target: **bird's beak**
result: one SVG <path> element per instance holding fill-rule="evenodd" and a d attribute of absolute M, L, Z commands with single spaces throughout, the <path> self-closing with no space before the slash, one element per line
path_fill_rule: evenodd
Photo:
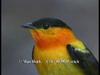
<path fill-rule="evenodd" d="M 37 28 L 33 25 L 31 24 L 33 23 L 25 23 L 27 24 L 23 24 L 22 27 L 25 28 L 31 29 L 35 29 Z"/>

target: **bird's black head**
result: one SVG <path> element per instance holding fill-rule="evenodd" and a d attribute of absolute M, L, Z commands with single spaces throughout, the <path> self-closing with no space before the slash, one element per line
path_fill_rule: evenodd
<path fill-rule="evenodd" d="M 58 44 L 58 46 L 62 45 L 66 45 L 67 42 L 72 40 L 69 40 L 75 37 L 74 36 L 72 30 L 62 21 L 58 19 L 52 18 L 43 18 L 41 19 L 40 19 L 34 22 L 30 23 L 27 24 L 22 27 L 26 28 L 30 28 L 29 29 L 31 33 L 33 38 L 38 46 L 42 48 L 49 47 L 54 47 L 55 45 L 55 48 Z"/>
<path fill-rule="evenodd" d="M 54 18 L 41 18 L 43 19 L 38 19 L 37 21 L 30 23 L 26 24 L 28 25 L 23 25 L 24 28 L 31 28 L 42 29 L 40 28 L 44 29 L 48 29 L 50 27 L 64 27 L 70 29 L 72 29 L 68 26 L 66 25 L 68 24 L 66 24 L 62 21 L 58 19 Z"/>

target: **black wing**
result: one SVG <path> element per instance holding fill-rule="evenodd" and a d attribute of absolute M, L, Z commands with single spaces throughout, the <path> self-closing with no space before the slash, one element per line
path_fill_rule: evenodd
<path fill-rule="evenodd" d="M 32 60 L 34 60 L 34 49 L 35 47 L 33 45 L 32 54 Z"/>
<path fill-rule="evenodd" d="M 86 53 L 84 53 L 77 50 L 75 50 L 75 48 L 73 46 L 69 45 L 67 45 L 67 50 L 68 48 L 69 53 L 73 60 L 79 60 L 79 66 L 83 69 L 86 74 L 87 75 L 99 75 L 98 71 L 99 73 L 98 69 L 99 71 L 98 64 L 98 63 L 96 59 L 93 55 L 89 50 L 90 49 L 86 49 L 90 52 Z"/>

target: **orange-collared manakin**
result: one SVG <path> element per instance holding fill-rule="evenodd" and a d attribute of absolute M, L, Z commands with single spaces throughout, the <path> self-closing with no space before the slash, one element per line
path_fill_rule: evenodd
<path fill-rule="evenodd" d="M 98 75 L 98 62 L 91 52 L 82 41 L 77 38 L 70 27 L 68 26 L 67 25 L 67 24 L 60 20 L 55 18 L 44 18 L 37 20 L 31 23 L 30 23 L 23 25 L 24 28 L 28 28 L 30 31 L 32 35 L 32 37 L 35 43 L 35 47 L 34 45 L 32 56 L 33 60 L 40 60 L 41 62 L 42 63 L 37 63 L 35 64 L 40 75 Z"/>

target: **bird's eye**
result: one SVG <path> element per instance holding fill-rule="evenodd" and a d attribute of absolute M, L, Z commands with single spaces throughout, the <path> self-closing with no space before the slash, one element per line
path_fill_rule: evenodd
<path fill-rule="evenodd" d="M 48 29 L 49 27 L 49 25 L 47 24 L 45 25 L 43 25 L 44 30 L 45 29 Z"/>

